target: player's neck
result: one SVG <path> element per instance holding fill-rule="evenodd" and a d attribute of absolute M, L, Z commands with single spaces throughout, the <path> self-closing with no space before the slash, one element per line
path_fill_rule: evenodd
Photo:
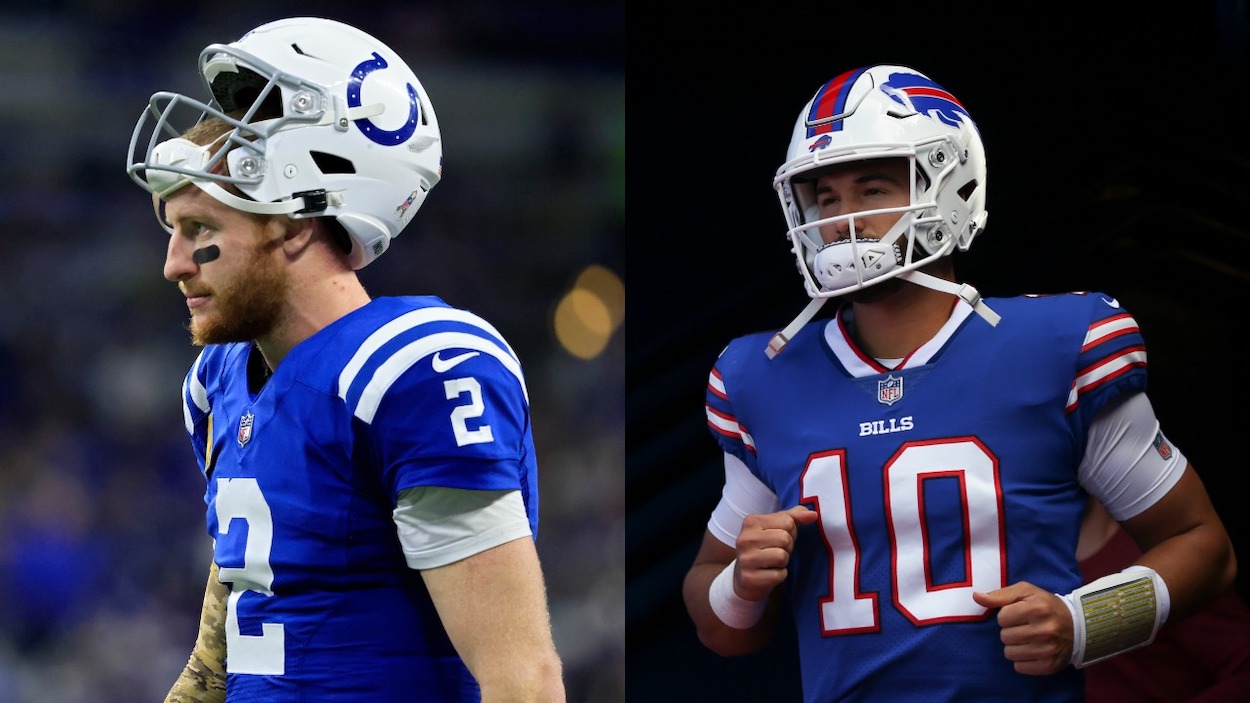
<path fill-rule="evenodd" d="M 951 295 L 912 284 L 906 284 L 884 299 L 872 302 L 854 303 L 854 322 L 853 337 L 862 351 L 876 358 L 903 358 L 934 337 L 950 317 L 955 299 Z"/>
<path fill-rule="evenodd" d="M 329 276 L 307 280 L 294 280 L 288 296 L 287 312 L 280 323 L 267 335 L 256 340 L 257 345 L 271 369 L 275 369 L 294 347 L 342 317 L 368 304 L 371 299 L 354 272 L 348 270 Z"/>

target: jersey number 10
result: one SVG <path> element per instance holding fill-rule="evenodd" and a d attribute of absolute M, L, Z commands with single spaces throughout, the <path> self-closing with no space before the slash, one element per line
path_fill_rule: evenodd
<path fill-rule="evenodd" d="M 984 618 L 987 610 L 972 600 L 972 591 L 988 592 L 1005 586 L 1006 572 L 1001 496 L 996 458 L 977 439 L 966 437 L 904 444 L 883 466 L 885 508 L 891 543 L 894 606 L 916 626 Z M 876 593 L 859 592 L 860 551 L 851 519 L 851 503 L 846 472 L 846 449 L 840 449 L 811 455 L 801 479 L 802 502 L 815 502 L 830 567 L 828 597 L 820 599 L 820 616 L 823 635 L 837 635 L 876 631 L 880 628 Z M 935 584 L 927 534 L 923 489 L 925 480 L 950 478 L 958 480 L 964 512 L 963 582 Z"/>

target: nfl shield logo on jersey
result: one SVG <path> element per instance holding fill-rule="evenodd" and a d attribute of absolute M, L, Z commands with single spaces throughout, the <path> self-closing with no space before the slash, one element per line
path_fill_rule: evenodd
<path fill-rule="evenodd" d="M 903 397 L 903 377 L 896 378 L 891 375 L 885 379 L 878 381 L 878 401 L 889 406 Z"/>
<path fill-rule="evenodd" d="M 250 410 L 243 415 L 241 419 L 237 436 L 237 440 L 240 447 L 244 446 L 250 441 L 252 434 L 254 415 Z"/>
<path fill-rule="evenodd" d="M 1156 435 L 1152 443 L 1153 447 L 1164 460 L 1170 459 L 1172 455 L 1172 449 L 1169 444 L 1160 431 L 1156 433 Z"/>

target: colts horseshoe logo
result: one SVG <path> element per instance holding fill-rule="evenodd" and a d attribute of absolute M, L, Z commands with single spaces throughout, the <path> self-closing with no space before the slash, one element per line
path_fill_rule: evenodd
<path fill-rule="evenodd" d="M 374 125 L 369 118 L 361 118 L 353 121 L 366 137 L 382 146 L 392 146 L 404 143 L 411 137 L 415 130 L 419 119 L 419 109 L 416 89 L 410 84 L 406 84 L 409 100 L 409 114 L 407 122 L 396 130 L 384 130 Z M 361 87 L 366 76 L 375 70 L 388 68 L 388 64 L 378 53 L 373 52 L 373 59 L 362 62 L 353 70 L 347 89 L 347 103 L 350 108 L 361 107 Z"/>

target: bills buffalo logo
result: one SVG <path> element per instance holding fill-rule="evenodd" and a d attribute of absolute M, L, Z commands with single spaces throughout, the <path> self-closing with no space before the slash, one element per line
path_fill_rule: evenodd
<path fill-rule="evenodd" d="M 894 72 L 877 88 L 906 109 L 956 128 L 965 120 L 971 122 L 968 112 L 954 96 L 935 82 L 919 74 L 907 72 Z M 868 69 L 860 68 L 843 73 L 823 85 L 812 100 L 811 107 L 806 117 L 807 138 L 842 131 L 845 119 L 855 111 L 855 105 L 849 105 L 852 88 Z M 809 145 L 809 152 L 826 147 L 832 141 L 820 140 Z"/>
<path fill-rule="evenodd" d="M 252 439 L 254 419 L 254 414 L 250 411 L 243 415 L 240 421 L 239 429 L 237 435 L 237 440 L 240 447 L 244 446 Z"/>
<path fill-rule="evenodd" d="M 809 152 L 813 152 L 826 147 L 831 143 L 832 139 L 829 135 L 822 135 L 809 146 Z"/>
<path fill-rule="evenodd" d="M 890 375 L 886 379 L 878 381 L 877 398 L 880 403 L 888 405 L 892 405 L 903 397 L 903 378 Z"/>
<path fill-rule="evenodd" d="M 966 110 L 953 95 L 931 80 L 917 74 L 905 73 L 894 73 L 882 86 L 882 91 L 902 105 L 909 106 L 917 112 L 942 122 L 957 129 L 963 120 L 972 121 Z"/>

